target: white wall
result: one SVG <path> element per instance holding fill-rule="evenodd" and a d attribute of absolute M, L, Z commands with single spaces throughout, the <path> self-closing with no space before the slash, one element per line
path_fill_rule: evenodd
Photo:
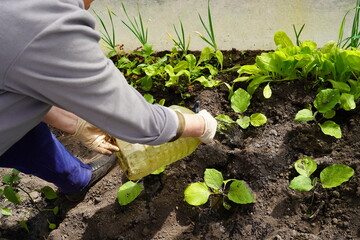
<path fill-rule="evenodd" d="M 355 0 L 211 0 L 210 5 L 215 33 L 219 49 L 226 50 L 234 48 L 240 50 L 267 50 L 274 49 L 273 36 L 275 32 L 280 30 L 284 31 L 295 41 L 292 23 L 299 29 L 305 24 L 300 40 L 314 40 L 320 47 L 329 40 L 337 41 L 340 24 L 347 10 L 355 6 Z M 170 50 L 174 45 L 167 35 L 168 32 L 174 36 L 173 24 L 179 28 L 179 16 L 182 21 L 185 29 L 186 35 L 191 37 L 190 50 L 200 50 L 208 45 L 193 31 L 198 31 L 206 35 L 199 19 L 198 13 L 207 21 L 207 0 L 122 0 L 130 17 L 137 16 L 137 5 L 139 7 L 143 20 L 148 27 L 149 35 L 148 42 L 157 50 Z M 106 8 L 110 9 L 118 15 L 115 17 L 117 42 L 125 45 L 125 50 L 129 51 L 141 45 L 138 41 L 119 19 L 127 21 L 121 6 L 121 0 L 97 0 L 93 2 L 92 7 L 110 27 Z M 347 21 L 347 30 L 350 31 L 353 15 L 350 15 Z M 97 28 L 100 29 L 100 23 Z"/>

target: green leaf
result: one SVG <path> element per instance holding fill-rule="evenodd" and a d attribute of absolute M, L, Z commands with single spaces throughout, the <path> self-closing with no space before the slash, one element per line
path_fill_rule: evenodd
<path fill-rule="evenodd" d="M 22 226 L 28 233 L 29 231 L 29 229 L 26 222 L 22 220 L 22 221 L 19 222 L 20 226 Z"/>
<path fill-rule="evenodd" d="M 265 124 L 267 121 L 267 119 L 265 115 L 261 113 L 255 113 L 250 116 L 250 123 L 255 127 L 261 126 Z"/>
<path fill-rule="evenodd" d="M 199 60 L 197 64 L 198 65 L 203 62 L 208 61 L 212 58 L 214 51 L 215 50 L 213 50 L 209 47 L 205 47 L 201 52 Z"/>
<path fill-rule="evenodd" d="M 157 175 L 158 175 L 165 171 L 165 170 L 167 166 L 166 164 L 165 166 L 161 167 L 150 174 Z"/>
<path fill-rule="evenodd" d="M 231 118 L 230 116 L 223 114 L 221 114 L 217 116 L 214 118 L 222 122 L 228 123 L 230 124 L 235 122 L 231 119 Z"/>
<path fill-rule="evenodd" d="M 126 205 L 130 203 L 136 199 L 138 197 L 142 190 L 142 185 L 131 181 L 128 181 L 119 188 L 117 195 L 118 201 L 120 205 Z"/>
<path fill-rule="evenodd" d="M 186 61 L 188 62 L 188 66 L 191 71 L 194 67 L 195 69 L 196 63 L 196 57 L 192 54 L 187 54 L 185 57 Z"/>
<path fill-rule="evenodd" d="M 327 80 L 331 82 L 334 89 L 338 89 L 342 92 L 348 92 L 352 89 L 350 87 L 347 83 L 331 80 Z"/>
<path fill-rule="evenodd" d="M 204 204 L 207 202 L 211 193 L 207 186 L 204 182 L 201 182 L 197 183 L 193 183 L 188 186 L 187 187 L 184 192 L 185 198 L 185 200 L 188 204 L 196 206 Z"/>
<path fill-rule="evenodd" d="M 54 190 L 49 186 L 46 186 L 42 188 L 39 192 L 43 193 L 45 196 L 45 198 L 50 200 L 53 199 L 57 198 L 58 196 Z"/>
<path fill-rule="evenodd" d="M 336 111 L 332 109 L 333 110 L 328 111 L 324 113 L 323 112 L 323 117 L 327 119 L 331 119 L 332 118 L 336 115 Z"/>
<path fill-rule="evenodd" d="M 55 216 L 56 215 L 57 215 L 59 211 L 59 207 L 57 206 L 52 209 L 52 210 Z"/>
<path fill-rule="evenodd" d="M 251 95 L 243 89 L 241 88 L 240 88 L 236 90 L 231 98 L 231 106 L 235 112 L 240 113 L 241 113 L 245 112 L 250 104 Z"/>
<path fill-rule="evenodd" d="M 255 197 L 255 195 L 253 194 L 251 189 L 245 181 L 239 180 L 235 180 L 230 184 L 230 188 L 228 194 L 228 198 L 232 201 L 239 204 L 245 204 L 254 203 L 256 202 Z"/>
<path fill-rule="evenodd" d="M 6 183 L 10 183 L 11 181 L 11 175 L 9 174 L 5 174 L 2 179 L 3 182 Z"/>
<path fill-rule="evenodd" d="M 301 110 L 296 114 L 295 119 L 297 121 L 310 121 L 314 120 L 314 116 L 312 111 L 308 109 L 303 109 Z"/>
<path fill-rule="evenodd" d="M 49 229 L 53 230 L 54 229 L 57 227 L 56 224 L 50 223 L 49 222 L 49 226 L 48 224 Z"/>
<path fill-rule="evenodd" d="M 311 41 L 303 41 L 302 43 L 301 41 L 300 47 L 303 48 L 307 47 L 311 50 L 312 50 L 316 49 L 317 45 L 315 42 Z"/>
<path fill-rule="evenodd" d="M 207 186 L 214 189 L 219 189 L 222 187 L 224 179 L 223 178 L 222 173 L 215 169 L 206 169 L 204 173 L 204 180 Z"/>
<path fill-rule="evenodd" d="M 164 106 L 166 100 L 165 99 L 161 99 L 158 104 L 159 105 Z"/>
<path fill-rule="evenodd" d="M 324 113 L 329 111 L 339 102 L 340 96 L 340 91 L 337 89 L 325 89 L 323 90 L 322 90 L 317 94 L 315 99 L 314 101 L 314 105 L 320 113 Z"/>
<path fill-rule="evenodd" d="M 339 139 L 340 138 L 342 137 L 342 134 L 340 126 L 334 122 L 330 120 L 328 120 L 323 123 L 324 124 L 319 123 L 319 125 L 321 128 L 321 129 L 324 134 L 332 136 Z"/>
<path fill-rule="evenodd" d="M 293 43 L 286 33 L 282 31 L 279 31 L 275 33 L 274 38 L 275 45 L 279 48 L 283 48 L 293 46 L 295 45 Z"/>
<path fill-rule="evenodd" d="M 206 76 L 202 76 L 198 78 L 193 81 L 197 81 L 201 83 L 201 85 L 203 85 L 205 87 L 211 88 L 217 85 L 220 82 L 204 77 Z"/>
<path fill-rule="evenodd" d="M 342 93 L 340 97 L 340 105 L 344 110 L 348 111 L 352 110 L 356 108 L 356 104 L 354 100 L 354 95 L 347 93 Z"/>
<path fill-rule="evenodd" d="M 241 128 L 245 129 L 249 127 L 250 123 L 250 117 L 246 116 L 242 117 L 239 117 L 236 121 L 236 122 Z"/>
<path fill-rule="evenodd" d="M 223 206 L 226 210 L 230 210 L 231 209 L 231 205 L 229 204 L 225 201 L 223 201 Z"/>
<path fill-rule="evenodd" d="M 215 55 L 222 69 L 223 63 L 223 58 L 224 60 L 223 53 L 219 50 L 218 49 L 215 53 Z"/>
<path fill-rule="evenodd" d="M 323 187 L 324 188 L 330 188 L 339 186 L 344 182 L 348 181 L 354 174 L 354 170 L 350 167 L 345 165 L 340 164 L 336 164 L 325 168 L 320 174 L 320 180 Z"/>
<path fill-rule="evenodd" d="M 6 186 L 4 189 L 4 194 L 9 201 L 15 204 L 21 204 L 21 201 L 19 196 L 14 191 L 13 187 L 9 186 Z"/>
<path fill-rule="evenodd" d="M 154 99 L 153 95 L 149 94 L 144 94 L 144 97 L 147 102 L 151 104 L 154 103 L 155 100 Z"/>
<path fill-rule="evenodd" d="M 183 61 L 178 62 L 175 66 L 173 70 L 175 73 L 180 71 L 188 69 L 189 64 L 188 62 L 183 60 Z"/>
<path fill-rule="evenodd" d="M 317 165 L 315 161 L 312 158 L 308 157 L 304 157 L 306 158 L 298 159 L 295 163 L 295 168 L 297 172 L 301 175 L 308 177 L 310 177 L 313 172 L 317 169 Z"/>
<path fill-rule="evenodd" d="M 267 99 L 269 99 L 272 95 L 272 91 L 270 85 L 270 83 L 269 83 L 264 87 L 263 92 L 263 96 Z"/>
<path fill-rule="evenodd" d="M 8 216 L 12 214 L 11 212 L 12 211 L 7 208 L 5 207 L 0 207 L 1 213 L 3 215 Z"/>
<path fill-rule="evenodd" d="M 312 182 L 310 178 L 306 176 L 301 175 L 296 177 L 290 182 L 289 188 L 300 191 L 310 191 L 313 187 Z"/>

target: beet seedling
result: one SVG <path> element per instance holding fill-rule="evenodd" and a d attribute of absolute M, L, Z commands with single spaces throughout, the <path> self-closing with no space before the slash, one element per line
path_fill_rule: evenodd
<path fill-rule="evenodd" d="M 315 171 L 317 168 L 317 164 L 313 159 L 309 157 L 305 157 L 305 158 L 297 160 L 295 163 L 295 169 L 300 175 L 294 178 L 290 183 L 289 188 L 300 191 L 310 191 L 316 186 L 318 182 L 318 178 L 316 177 L 312 179 L 310 177 Z M 347 181 L 353 176 L 354 172 L 353 168 L 345 165 L 340 164 L 336 164 L 327 167 L 320 172 L 320 183 L 323 188 L 331 188 L 339 186 L 343 183 Z"/>
<path fill-rule="evenodd" d="M 228 210 L 232 207 L 224 200 L 227 198 L 232 201 L 238 204 L 247 204 L 255 202 L 255 196 L 252 192 L 250 188 L 245 181 L 234 179 L 230 179 L 224 180 L 221 172 L 215 169 L 206 169 L 204 173 L 204 182 L 199 182 L 188 185 L 184 192 L 186 202 L 191 205 L 197 206 L 205 204 L 209 199 L 210 195 L 218 195 L 223 196 L 223 207 Z M 227 183 L 231 182 L 230 186 L 227 189 Z"/>

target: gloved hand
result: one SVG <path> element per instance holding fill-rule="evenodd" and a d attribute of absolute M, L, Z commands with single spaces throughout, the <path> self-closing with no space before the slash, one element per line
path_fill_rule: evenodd
<path fill-rule="evenodd" d="M 111 137 L 101 130 L 93 125 L 80 118 L 78 118 L 77 123 L 76 130 L 74 134 L 72 136 L 76 137 L 82 144 L 91 150 L 94 150 L 100 153 L 109 155 L 112 154 L 112 151 L 119 151 L 118 147 L 109 142 L 111 138 Z"/>
<path fill-rule="evenodd" d="M 212 142 L 214 137 L 216 133 L 217 127 L 217 120 L 213 117 L 212 117 L 210 113 L 205 110 L 201 110 L 198 114 L 198 115 L 203 117 L 205 121 L 205 127 L 203 135 L 200 137 L 199 138 L 203 143 L 207 144 Z"/>

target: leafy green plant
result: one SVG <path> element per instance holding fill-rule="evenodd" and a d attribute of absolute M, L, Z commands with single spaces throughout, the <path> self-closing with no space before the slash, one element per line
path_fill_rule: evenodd
<path fill-rule="evenodd" d="M 5 174 L 2 179 L 5 186 L 3 189 L 0 189 L 0 198 L 1 202 L 0 203 L 4 206 L 0 206 L 1 214 L 7 216 L 12 215 L 12 211 L 8 208 L 3 205 L 8 201 L 16 205 L 21 205 L 23 202 L 23 198 L 29 199 L 31 204 L 33 208 L 27 210 L 29 215 L 31 211 L 35 210 L 41 214 L 42 214 L 46 211 L 51 211 L 56 215 L 59 210 L 57 206 L 52 209 L 41 209 L 31 195 L 29 191 L 26 190 L 19 185 L 21 178 L 19 175 L 20 171 L 13 169 L 11 174 Z M 56 192 L 49 186 L 46 186 L 39 190 L 32 190 L 44 194 L 45 198 L 51 200 L 57 198 Z M 28 227 L 25 220 L 21 220 L 19 223 L 25 230 L 29 231 Z M 47 220 L 50 229 L 56 229 L 56 224 L 50 222 L 45 215 L 44 215 Z M 19 192 L 25 193 L 25 195 L 20 195 Z"/>
<path fill-rule="evenodd" d="M 312 179 L 310 177 L 315 171 L 317 168 L 317 164 L 313 159 L 309 157 L 304 157 L 306 158 L 298 159 L 295 163 L 295 169 L 300 175 L 291 180 L 289 187 L 292 189 L 300 191 L 309 191 L 315 188 L 319 184 L 323 188 L 331 188 L 340 186 L 343 183 L 349 180 L 354 174 L 354 170 L 350 167 L 345 165 L 339 164 L 332 165 L 327 167 L 320 172 L 320 177 L 319 179 L 316 177 Z"/>
<path fill-rule="evenodd" d="M 360 45 L 360 33 L 359 26 L 360 8 L 360 4 L 359 0 L 356 0 L 356 6 L 347 11 L 343 18 L 342 22 L 340 26 L 339 33 L 338 41 L 338 45 L 345 49 L 354 48 L 358 48 Z M 347 15 L 354 10 L 354 17 L 353 19 L 351 33 L 349 37 L 344 38 L 344 30 L 346 22 Z"/>
<path fill-rule="evenodd" d="M 209 199 L 211 195 L 218 195 L 222 196 L 222 203 L 225 209 L 229 210 L 231 207 L 229 203 L 227 203 L 226 198 L 238 204 L 247 204 L 255 202 L 255 196 L 245 181 L 234 179 L 230 179 L 224 180 L 221 172 L 215 169 L 206 169 L 204 173 L 204 182 L 199 182 L 188 185 L 184 192 L 185 200 L 188 204 L 196 206 L 202 205 L 206 203 Z M 228 188 L 227 185 L 230 181 L 231 183 Z"/>

